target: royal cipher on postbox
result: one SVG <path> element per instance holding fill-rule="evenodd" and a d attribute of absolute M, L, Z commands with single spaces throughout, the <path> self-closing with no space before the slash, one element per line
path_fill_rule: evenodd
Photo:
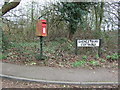
<path fill-rule="evenodd" d="M 47 36 L 47 25 L 46 20 L 40 20 L 40 18 L 37 22 L 36 29 L 36 36 Z"/>

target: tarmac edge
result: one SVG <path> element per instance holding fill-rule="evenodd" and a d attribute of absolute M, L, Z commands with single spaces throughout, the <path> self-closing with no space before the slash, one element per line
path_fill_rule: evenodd
<path fill-rule="evenodd" d="M 119 83 L 117 82 L 78 82 L 64 81 L 57 81 L 43 80 L 31 79 L 29 78 L 19 77 L 7 75 L 0 74 L 1 79 L 2 78 L 6 78 L 10 79 L 23 81 L 34 82 L 48 84 L 60 84 L 73 85 L 119 85 Z"/>

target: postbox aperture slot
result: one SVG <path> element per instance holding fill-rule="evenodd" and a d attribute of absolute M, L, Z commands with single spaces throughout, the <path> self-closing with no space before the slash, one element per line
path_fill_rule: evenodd
<path fill-rule="evenodd" d="M 42 22 L 42 24 L 46 24 L 46 22 Z"/>

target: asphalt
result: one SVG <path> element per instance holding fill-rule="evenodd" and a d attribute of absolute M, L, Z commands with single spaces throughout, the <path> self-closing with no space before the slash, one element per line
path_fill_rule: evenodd
<path fill-rule="evenodd" d="M 31 81 L 47 83 L 51 83 L 68 84 L 118 84 L 118 71 L 117 69 L 109 68 L 110 69 L 106 68 L 99 68 L 91 70 L 90 69 L 80 68 L 82 69 L 78 68 L 74 68 L 70 69 L 64 68 L 46 67 L 34 66 L 30 66 L 18 65 L 6 63 L 0 62 L 2 64 L 0 64 L 2 68 L 0 71 L 1 71 L 0 74 L 1 77 L 16 79 L 21 80 Z"/>

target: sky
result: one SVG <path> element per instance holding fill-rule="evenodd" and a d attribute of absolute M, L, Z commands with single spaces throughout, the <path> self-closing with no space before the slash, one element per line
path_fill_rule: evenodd
<path fill-rule="evenodd" d="M 60 1 L 60 0 L 21 0 L 20 5 L 17 6 L 17 8 L 21 8 L 21 6 L 23 7 L 28 4 L 29 2 L 34 1 L 40 4 L 39 5 L 45 5 L 46 3 L 49 3 L 49 2 Z M 4 0 L 1 0 L 1 2 L 0 2 L 0 9 L 4 3 Z M 120 0 L 105 0 L 105 1 L 120 1 Z M 61 1 L 73 1 L 73 0 L 61 0 Z M 83 1 L 83 0 L 74 0 L 74 1 Z M 87 0 L 87 1 L 96 1 L 96 0 Z M 10 1 L 13 1 L 13 0 Z M 84 1 L 85 1 L 85 0 Z M 97 1 L 98 1 L 98 0 Z"/>
<path fill-rule="evenodd" d="M 79 2 L 97 2 L 95 1 L 99 2 L 98 1 L 111 2 L 116 2 L 120 1 L 120 0 L 60 0 L 63 1 L 72 2 L 70 1 Z M 48 2 L 61 1 L 59 0 L 22 0 L 21 3 L 24 4 L 31 1 L 39 2 L 39 3 L 43 4 L 47 2 Z M 1 7 L 4 3 L 4 0 L 0 0 L 0 9 Z M 20 0 L 16 0 L 14 1 L 18 1 Z M 9 0 L 12 1 L 14 0 Z"/>
<path fill-rule="evenodd" d="M 25 4 L 31 1 L 33 1 L 37 2 L 41 4 L 44 4 L 48 2 L 53 2 L 57 0 L 21 0 L 20 4 Z M 4 3 L 4 0 L 0 0 L 0 9 Z M 9 0 L 12 1 L 14 0 Z M 17 1 L 19 0 L 15 0 Z"/>

